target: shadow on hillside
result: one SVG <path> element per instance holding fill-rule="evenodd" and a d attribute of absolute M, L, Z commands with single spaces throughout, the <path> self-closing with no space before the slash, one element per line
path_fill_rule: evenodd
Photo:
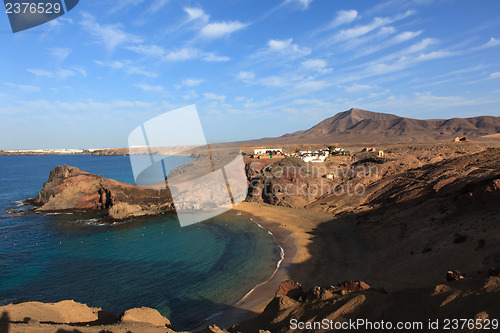
<path fill-rule="evenodd" d="M 313 236 L 307 248 L 311 256 L 306 262 L 291 265 L 290 274 L 292 279 L 301 283 L 307 288 L 315 286 L 329 286 L 345 280 L 362 280 L 374 287 L 382 287 L 391 292 L 403 288 L 429 286 L 445 282 L 446 271 L 458 269 L 470 277 L 487 277 L 488 268 L 500 264 L 500 235 L 498 228 L 500 221 L 500 207 L 497 200 L 488 200 L 481 198 L 464 205 L 458 196 L 462 193 L 461 189 L 446 197 L 420 197 L 400 203 L 386 202 L 382 207 L 374 208 L 364 212 L 342 215 L 330 221 L 320 224 L 309 233 Z"/>

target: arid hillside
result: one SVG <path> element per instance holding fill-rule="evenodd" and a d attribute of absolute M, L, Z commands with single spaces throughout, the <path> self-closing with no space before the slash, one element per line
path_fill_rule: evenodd
<path fill-rule="evenodd" d="M 337 114 L 322 121 L 309 129 L 283 135 L 279 137 L 248 141 L 243 144 L 266 144 L 315 143 L 367 143 L 371 142 L 382 143 L 416 143 L 442 141 L 449 141 L 458 136 L 465 136 L 472 139 L 496 139 L 495 135 L 500 132 L 500 117 L 484 116 L 469 118 L 435 119 L 423 120 L 407 118 L 391 114 L 373 112 L 359 109 L 351 108 L 351 109 Z"/>

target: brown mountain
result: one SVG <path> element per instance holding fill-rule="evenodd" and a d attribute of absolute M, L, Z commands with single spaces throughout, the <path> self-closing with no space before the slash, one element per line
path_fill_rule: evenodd
<path fill-rule="evenodd" d="M 338 113 L 332 117 L 326 119 L 307 130 L 286 134 L 277 138 L 268 138 L 254 141 L 250 143 L 319 143 L 332 142 L 355 143 L 383 142 L 398 143 L 445 141 L 453 140 L 457 136 L 465 136 L 469 138 L 476 139 L 489 135 L 491 137 L 500 132 L 500 117 L 484 116 L 469 118 L 437 119 L 421 120 L 402 117 L 396 115 L 351 108 L 350 110 Z"/>

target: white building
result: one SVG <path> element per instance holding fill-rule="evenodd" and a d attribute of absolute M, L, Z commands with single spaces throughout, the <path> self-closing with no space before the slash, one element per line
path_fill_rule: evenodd
<path fill-rule="evenodd" d="M 300 154 L 300 158 L 305 162 L 316 162 L 320 163 L 325 161 L 326 159 L 330 154 L 328 149 L 319 149 L 321 150 L 313 151 L 301 151 Z"/>
<path fill-rule="evenodd" d="M 254 155 L 265 154 L 275 154 L 279 153 L 282 154 L 282 149 L 266 148 L 260 148 L 258 149 L 254 149 Z"/>

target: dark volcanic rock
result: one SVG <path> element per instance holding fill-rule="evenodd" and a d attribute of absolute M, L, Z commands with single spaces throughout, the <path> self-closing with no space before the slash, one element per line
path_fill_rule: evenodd
<path fill-rule="evenodd" d="M 465 235 L 460 234 L 456 234 L 454 239 L 453 242 L 454 243 L 456 244 L 465 242 L 467 238 L 467 236 Z"/>
<path fill-rule="evenodd" d="M 448 271 L 446 277 L 447 281 L 455 281 L 460 280 L 465 278 L 459 271 L 455 270 L 451 271 Z"/>
<path fill-rule="evenodd" d="M 51 211 L 75 209 L 90 209 L 104 211 L 106 215 L 115 219 L 123 219 L 136 216 L 153 215 L 169 212 L 174 210 L 170 192 L 163 189 L 149 189 L 116 181 L 85 172 L 75 167 L 67 166 L 59 166 L 51 171 L 50 175 L 41 192 L 31 201 L 38 206 L 37 211 Z"/>

